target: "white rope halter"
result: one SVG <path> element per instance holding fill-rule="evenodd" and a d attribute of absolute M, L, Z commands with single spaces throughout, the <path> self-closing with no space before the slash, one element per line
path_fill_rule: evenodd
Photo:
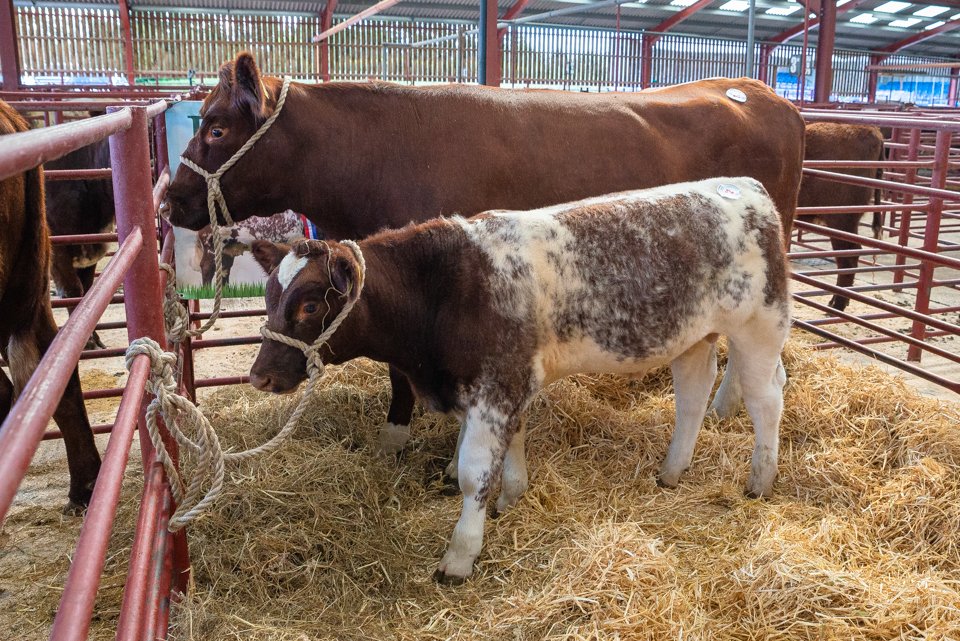
<path fill-rule="evenodd" d="M 223 490 L 226 462 L 236 462 L 274 451 L 290 436 L 313 396 L 323 368 L 319 350 L 343 322 L 359 298 L 365 281 L 366 265 L 359 247 L 353 241 L 342 241 L 354 252 L 360 267 L 356 293 L 344 306 L 330 325 L 311 345 L 285 335 L 261 327 L 264 337 L 301 349 L 307 357 L 308 380 L 296 407 L 279 432 L 262 445 L 241 452 L 225 452 L 210 422 L 190 400 L 179 394 L 175 369 L 177 358 L 173 353 L 162 351 L 157 343 L 148 337 L 137 339 L 130 344 L 126 354 L 126 363 L 128 371 L 139 354 L 149 356 L 151 363 L 151 374 L 145 390 L 155 396 L 146 409 L 147 428 L 158 458 L 164 467 L 177 507 L 169 522 L 168 529 L 172 532 L 179 530 L 202 514 L 219 496 Z M 181 449 L 181 454 L 195 457 L 195 469 L 188 485 L 167 452 L 158 421 L 158 414 Z M 185 434 L 185 428 L 190 428 L 196 436 Z M 204 492 L 202 487 L 206 484 L 210 487 Z"/>
<path fill-rule="evenodd" d="M 265 324 L 261 328 L 261 333 L 264 338 L 284 344 L 302 351 L 307 359 L 307 367 L 308 377 L 319 375 L 324 365 L 319 354 L 320 350 L 346 318 L 361 295 L 365 280 L 366 267 L 363 255 L 358 245 L 354 241 L 346 240 L 340 242 L 351 249 L 360 267 L 360 277 L 356 287 L 356 294 L 350 298 L 328 327 L 310 344 L 295 338 L 268 329 Z M 348 289 L 347 296 L 351 293 Z"/>
<path fill-rule="evenodd" d="M 290 77 L 284 77 L 283 82 L 274 111 L 250 138 L 214 173 L 208 172 L 181 154 L 180 159 L 183 164 L 204 178 L 207 185 L 207 201 L 213 245 L 215 272 L 215 288 L 212 313 L 201 327 L 194 329 L 189 328 L 189 315 L 186 309 L 181 305 L 176 290 L 174 277 L 172 296 L 169 291 L 163 308 L 166 319 L 168 339 L 171 343 L 180 343 L 188 337 L 198 337 L 211 328 L 219 318 L 221 308 L 225 276 L 222 257 L 224 244 L 223 238 L 219 231 L 219 224 L 217 216 L 217 208 L 219 204 L 226 226 L 232 226 L 234 222 L 229 212 L 220 182 L 222 177 L 267 131 L 279 116 L 286 99 L 290 83 Z"/>

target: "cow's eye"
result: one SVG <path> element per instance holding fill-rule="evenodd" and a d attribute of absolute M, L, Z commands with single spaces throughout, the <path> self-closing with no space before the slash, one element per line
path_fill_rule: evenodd
<path fill-rule="evenodd" d="M 319 304 L 310 302 L 312 303 L 305 303 L 302 307 L 302 312 L 307 315 L 311 315 L 317 313 L 319 310 Z"/>
<path fill-rule="evenodd" d="M 215 128 L 217 127 L 210 129 L 210 133 L 213 138 L 218 139 L 222 137 L 224 132 L 222 128 Z"/>

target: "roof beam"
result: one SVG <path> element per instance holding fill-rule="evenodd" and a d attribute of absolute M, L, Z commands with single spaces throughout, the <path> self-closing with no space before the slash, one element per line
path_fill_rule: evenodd
<path fill-rule="evenodd" d="M 677 12 L 650 30 L 651 31 L 660 33 L 669 31 L 673 27 L 713 3 L 715 0 L 698 0 L 697 2 Z"/>
<path fill-rule="evenodd" d="M 518 16 L 526 7 L 529 4 L 530 0 L 516 0 L 514 4 L 507 11 L 501 19 L 504 20 L 510 20 Z M 506 27 L 501 27 L 498 31 L 498 38 L 503 39 L 506 33 L 507 29 Z"/>
<path fill-rule="evenodd" d="M 925 41 L 944 33 L 960 27 L 960 19 L 948 21 L 937 27 L 916 33 L 908 37 L 876 50 L 878 53 L 885 54 L 881 59 L 908 47 Z"/>
<path fill-rule="evenodd" d="M 802 22 L 770 38 L 765 41 L 781 44 L 803 33 L 804 29 L 804 23 Z M 851 0 L 835 10 L 838 15 L 845 13 L 865 3 L 868 0 Z M 819 26 L 820 22 L 819 10 L 818 15 L 808 21 L 808 28 L 811 30 Z"/>
<path fill-rule="evenodd" d="M 319 42 L 361 21 L 366 18 L 379 13 L 397 4 L 401 0 L 381 0 L 380 2 L 350 17 L 337 25 L 323 31 L 312 38 L 313 43 Z"/>

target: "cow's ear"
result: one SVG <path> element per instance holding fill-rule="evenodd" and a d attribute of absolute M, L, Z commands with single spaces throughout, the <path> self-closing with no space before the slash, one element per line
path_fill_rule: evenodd
<path fill-rule="evenodd" d="M 218 72 L 218 81 L 224 90 L 229 90 L 233 83 L 234 69 L 234 61 L 227 61 L 222 64 Z"/>
<path fill-rule="evenodd" d="M 354 294 L 357 280 L 357 270 L 354 262 L 344 256 L 341 255 L 336 257 L 330 270 L 331 283 L 340 294 L 350 297 Z"/>
<path fill-rule="evenodd" d="M 255 240 L 252 244 L 252 253 L 254 258 L 269 277 L 272 272 L 289 252 L 291 248 L 287 245 L 263 240 Z"/>
<path fill-rule="evenodd" d="M 239 107 L 248 109 L 255 119 L 259 120 L 264 117 L 265 107 L 265 93 L 260 72 L 252 55 L 248 52 L 241 52 L 234 61 L 232 90 L 234 101 Z"/>

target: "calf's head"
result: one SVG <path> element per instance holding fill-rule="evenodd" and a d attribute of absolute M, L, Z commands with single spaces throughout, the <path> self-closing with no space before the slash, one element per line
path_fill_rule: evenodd
<path fill-rule="evenodd" d="M 214 173 L 245 143 L 274 111 L 281 82 L 275 78 L 266 78 L 261 75 L 254 59 L 249 53 L 241 52 L 235 60 L 222 65 L 219 72 L 219 83 L 205 99 L 200 111 L 202 122 L 182 155 L 208 172 Z M 253 215 L 269 215 L 278 209 L 262 204 L 277 176 L 274 172 L 284 169 L 264 160 L 263 151 L 258 148 L 262 141 L 247 152 L 221 179 L 221 186 L 233 219 L 241 220 Z M 181 165 L 168 189 L 161 212 L 173 225 L 198 230 L 210 223 L 207 205 L 207 184 L 203 177 L 185 165 Z M 276 134 L 274 125 L 266 135 Z"/>
<path fill-rule="evenodd" d="M 266 287 L 267 329 L 311 344 L 334 321 L 347 302 L 355 298 L 359 292 L 360 267 L 352 251 L 344 245 L 313 240 L 301 240 L 291 246 L 259 240 L 252 243 L 253 256 L 269 276 Z M 259 390 L 277 393 L 291 393 L 307 376 L 305 355 L 299 349 L 265 338 L 250 373 L 250 383 Z M 338 357 L 337 350 L 328 344 L 319 352 L 324 362 L 329 362 Z M 344 341 L 348 341 L 342 326 L 329 342 L 346 347 Z"/>

